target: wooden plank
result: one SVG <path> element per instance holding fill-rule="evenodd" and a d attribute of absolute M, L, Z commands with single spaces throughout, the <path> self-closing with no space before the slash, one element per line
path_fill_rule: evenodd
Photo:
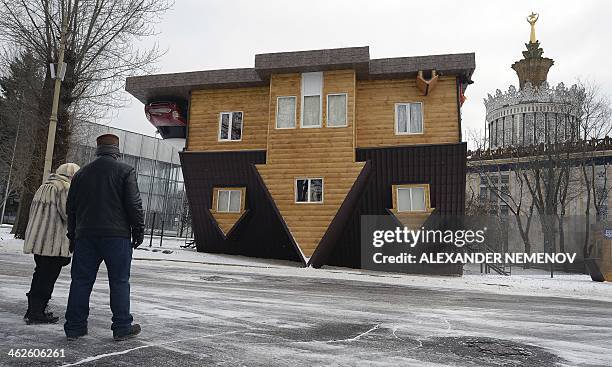
<path fill-rule="evenodd" d="M 268 122 L 269 87 L 258 87 L 254 88 L 246 88 L 193 91 L 191 98 L 191 113 L 189 123 L 188 151 L 224 151 L 247 150 L 262 150 L 266 149 Z M 219 126 L 219 114 L 226 111 L 243 111 L 243 129 L 241 141 L 218 142 Z"/>
<path fill-rule="evenodd" d="M 355 84 L 356 78 L 353 70 L 325 71 L 322 100 L 322 128 L 300 128 L 301 110 L 301 74 L 272 75 L 270 97 L 272 106 L 270 110 L 267 163 L 256 166 L 296 242 L 306 256 L 311 256 L 330 223 L 363 167 L 364 163 L 355 161 L 354 126 Z M 305 178 L 323 178 L 324 183 L 323 203 L 295 203 L 295 179 L 300 177 Z M 347 93 L 347 127 L 327 127 L 327 94 Z M 296 129 L 276 129 L 276 101 L 278 96 L 296 96 Z"/>
<path fill-rule="evenodd" d="M 358 148 L 406 145 L 455 143 L 460 142 L 457 111 L 456 88 L 456 77 L 445 76 L 440 77 L 436 88 L 424 97 L 417 88 L 415 79 L 367 80 L 357 81 L 356 117 L 356 144 Z M 395 135 L 395 104 L 403 102 L 423 102 L 423 122 L 424 130 L 423 134 L 407 135 Z"/>

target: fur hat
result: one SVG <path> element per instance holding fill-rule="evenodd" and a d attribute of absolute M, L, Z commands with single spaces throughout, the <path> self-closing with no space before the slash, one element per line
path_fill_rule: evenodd
<path fill-rule="evenodd" d="M 119 137 L 113 134 L 105 134 L 98 136 L 96 140 L 98 146 L 104 145 L 119 146 Z"/>
<path fill-rule="evenodd" d="M 71 163 L 67 163 L 60 165 L 57 169 L 55 173 L 69 178 L 72 178 L 74 175 L 80 168 L 77 164 Z"/>

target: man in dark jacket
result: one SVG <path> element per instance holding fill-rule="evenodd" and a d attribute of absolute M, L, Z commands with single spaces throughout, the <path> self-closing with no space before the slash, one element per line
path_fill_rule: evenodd
<path fill-rule="evenodd" d="M 110 304 L 112 312 L 112 326 L 113 336 L 116 341 L 126 340 L 140 333 L 140 325 L 132 324 L 133 318 L 130 312 L 130 286 L 129 282 L 132 251 L 142 243 L 144 235 L 144 225 L 142 205 L 134 168 L 117 160 L 120 156 L 118 136 L 106 134 L 97 138 L 96 159 L 84 167 L 74 176 L 67 198 L 67 223 L 70 246 L 74 251 L 71 273 L 72 280 L 66 313 L 64 329 L 68 339 L 73 340 L 87 334 L 87 320 L 89 312 L 89 298 L 102 260 L 107 267 L 110 289 Z"/>

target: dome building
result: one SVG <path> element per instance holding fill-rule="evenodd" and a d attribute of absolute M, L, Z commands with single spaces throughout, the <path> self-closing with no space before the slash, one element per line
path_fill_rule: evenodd
<path fill-rule="evenodd" d="M 485 138 L 474 151 L 468 151 L 466 187 L 466 214 L 494 219 L 490 227 L 497 226 L 498 231 L 487 245 L 500 252 L 566 252 L 578 254 L 574 263 L 564 266 L 564 270 L 583 272 L 588 256 L 600 256 L 594 243 L 602 240 L 602 228 L 612 228 L 608 219 L 608 209 L 612 204 L 612 165 L 612 139 L 606 136 L 606 127 L 599 127 L 584 114 L 589 107 L 589 91 L 575 84 L 568 88 L 562 83 L 551 87 L 547 80 L 550 68 L 554 65 L 554 60 L 545 57 L 535 34 L 536 13 L 526 17 L 531 26 L 531 34 L 522 58 L 511 65 L 518 77 L 518 87 L 512 85 L 504 92 L 498 90 L 483 100 L 486 108 Z M 501 275 L 506 273 L 506 264 L 496 264 Z"/>
<path fill-rule="evenodd" d="M 498 89 L 493 97 L 490 93 L 484 101 L 486 109 L 486 122 L 485 131 L 489 149 L 493 149 L 523 146 L 545 143 L 557 143 L 577 140 L 579 136 L 579 125 L 576 118 L 575 107 L 575 101 L 579 100 L 579 90 L 575 85 L 567 89 L 562 82 L 555 87 L 548 86 L 547 78 L 548 72 L 554 63 L 553 59 L 543 57 L 543 51 L 535 35 L 535 23 L 538 18 L 537 14 L 532 14 L 526 18 L 531 25 L 531 32 L 530 41 L 526 45 L 527 50 L 522 52 L 524 58 L 512 64 L 512 69 L 516 71 L 519 81 L 519 90 L 512 84 L 506 92 L 502 92 Z"/>

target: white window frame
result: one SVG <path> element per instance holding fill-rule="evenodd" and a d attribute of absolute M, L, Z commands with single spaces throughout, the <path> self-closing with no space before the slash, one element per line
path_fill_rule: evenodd
<path fill-rule="evenodd" d="M 348 94 L 346 93 L 330 93 L 332 94 L 327 94 L 327 98 L 326 101 L 327 105 L 326 112 L 326 127 L 331 128 L 340 128 L 347 127 L 348 125 Z M 329 118 L 330 114 L 329 112 L 330 108 L 329 97 L 331 96 L 345 96 L 345 121 L 344 125 L 336 125 L 330 126 L 329 123 Z"/>
<path fill-rule="evenodd" d="M 242 197 L 242 190 L 240 189 L 218 189 L 217 192 L 216 208 L 215 209 L 217 213 L 240 213 L 241 211 L 243 198 Z M 239 207 L 238 211 L 230 211 L 231 203 L 231 192 L 234 191 L 239 192 Z M 219 206 L 220 200 L 219 200 L 221 191 L 222 192 L 229 192 L 228 197 L 228 205 L 227 210 L 219 210 Z"/>
<path fill-rule="evenodd" d="M 425 127 L 423 103 L 421 102 L 404 102 L 400 103 L 395 103 L 395 109 L 394 114 L 395 118 L 394 125 L 395 135 L 420 135 L 424 134 L 424 127 Z M 421 120 L 422 124 L 420 132 L 399 132 L 399 106 L 408 106 L 413 104 L 420 104 L 421 116 Z M 407 123 L 408 129 L 410 129 L 411 113 L 409 107 L 407 109 L 408 119 Z"/>
<path fill-rule="evenodd" d="M 297 177 L 294 181 L 294 200 L 296 204 L 322 204 L 324 201 L 325 190 L 324 177 Z M 310 201 L 311 196 L 310 193 L 310 180 L 321 180 L 321 201 Z M 308 180 L 308 191 L 307 195 L 308 201 L 298 201 L 297 182 L 299 180 Z"/>
<path fill-rule="evenodd" d="M 426 186 L 416 185 L 405 187 L 400 186 L 396 187 L 396 198 L 397 204 L 396 202 L 397 209 L 396 209 L 398 213 L 409 213 L 414 212 L 419 213 L 428 212 L 428 200 L 427 196 L 429 191 Z M 423 189 L 424 209 L 422 210 L 418 210 L 412 209 L 412 205 L 414 201 L 413 198 L 413 188 Z M 411 210 L 400 210 L 400 205 L 399 201 L 400 199 L 399 190 L 410 190 L 410 198 Z"/>
<path fill-rule="evenodd" d="M 324 77 L 323 72 L 313 72 L 311 73 L 302 73 L 301 78 L 301 104 L 300 108 L 301 112 L 300 123 L 300 128 L 322 128 L 322 109 L 323 89 Z M 303 125 L 304 119 L 304 103 L 305 97 L 309 96 L 319 96 L 319 108 L 318 125 L 306 126 Z M 318 93 L 314 94 L 311 93 L 307 94 L 304 91 L 304 74 L 313 74 L 317 73 L 321 75 L 321 84 Z"/>
<path fill-rule="evenodd" d="M 277 96 L 276 112 L 276 116 L 275 127 L 277 129 L 283 130 L 284 129 L 295 129 L 297 126 L 297 97 L 295 96 Z M 285 98 L 291 98 L 295 101 L 294 108 L 294 126 L 292 127 L 279 127 L 278 123 L 279 109 L 279 100 Z"/>
<path fill-rule="evenodd" d="M 243 111 L 224 111 L 219 113 L 218 142 L 238 142 L 242 141 L 243 134 L 244 130 L 244 124 L 245 116 Z M 233 122 L 233 113 L 242 113 L 242 119 L 240 139 L 236 140 L 231 139 L 231 133 Z M 223 114 L 229 114 L 230 118 L 228 128 L 228 139 L 221 139 L 222 125 L 222 118 Z"/>

